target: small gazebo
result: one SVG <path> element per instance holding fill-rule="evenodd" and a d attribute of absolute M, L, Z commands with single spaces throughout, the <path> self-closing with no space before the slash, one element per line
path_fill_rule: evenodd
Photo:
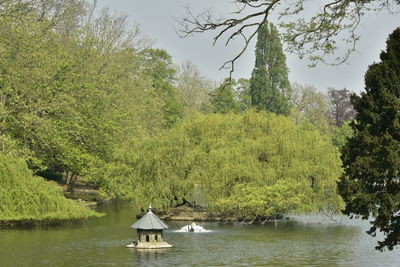
<path fill-rule="evenodd" d="M 153 213 L 150 205 L 147 213 L 130 227 L 137 230 L 137 240 L 132 244 L 126 246 L 128 247 L 142 249 L 167 248 L 172 246 L 163 240 L 163 230 L 168 229 L 168 225 L 167 225 Z"/>

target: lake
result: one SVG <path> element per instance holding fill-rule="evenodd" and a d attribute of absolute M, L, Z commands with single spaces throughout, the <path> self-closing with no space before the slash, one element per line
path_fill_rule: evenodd
<path fill-rule="evenodd" d="M 365 233 L 368 228 L 368 222 L 348 219 L 345 217 L 335 216 L 336 221 L 320 215 L 292 216 L 287 220 L 277 224 L 253 225 L 210 223 L 201 223 L 202 226 L 211 231 L 203 233 L 184 233 L 176 231 L 188 223 L 182 222 L 167 222 L 170 227 L 165 233 L 165 240 L 174 246 L 173 248 L 154 251 L 140 251 L 124 247 L 135 238 L 135 231 L 128 227 L 136 221 L 135 213 L 139 210 L 128 203 L 116 203 L 98 208 L 108 214 L 104 217 L 89 220 L 82 224 L 74 224 L 34 229 L 8 230 L 0 230 L 0 267 L 24 267 L 55 266 L 59 267 L 110 266 L 400 266 L 400 250 L 388 251 L 382 253 L 375 250 L 376 240 Z"/>

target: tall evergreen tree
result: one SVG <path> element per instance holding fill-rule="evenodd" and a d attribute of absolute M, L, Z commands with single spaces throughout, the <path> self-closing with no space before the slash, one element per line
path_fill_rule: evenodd
<path fill-rule="evenodd" d="M 288 99 L 291 90 L 288 78 L 288 68 L 286 64 L 286 58 L 283 52 L 279 34 L 275 26 L 271 23 L 265 22 L 260 28 L 258 32 L 258 36 L 255 53 L 256 59 L 250 83 L 250 88 L 251 104 L 260 110 L 264 110 L 281 114 L 289 115 L 290 107 Z"/>
<path fill-rule="evenodd" d="M 385 234 L 384 240 L 379 242 L 376 248 L 380 250 L 387 248 L 391 250 L 400 243 L 400 103 L 400 28 L 397 28 L 388 38 L 386 51 L 382 52 L 380 56 L 381 61 L 370 66 L 365 76 L 365 92 L 360 96 L 352 95 L 351 99 L 357 114 L 351 126 L 354 131 L 354 135 L 343 148 L 342 159 L 345 172 L 339 184 L 339 190 L 346 203 L 345 213 L 360 215 L 364 220 L 373 217 L 372 225 L 369 234 L 375 235 L 378 229 Z"/>

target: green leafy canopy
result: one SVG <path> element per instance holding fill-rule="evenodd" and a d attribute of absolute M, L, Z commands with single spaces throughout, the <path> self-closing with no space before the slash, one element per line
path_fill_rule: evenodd
<path fill-rule="evenodd" d="M 266 216 L 283 213 L 314 211 L 326 208 L 337 210 L 341 207 L 341 199 L 336 193 L 336 182 L 341 173 L 339 154 L 328 138 L 322 135 L 313 128 L 307 129 L 294 125 L 291 119 L 264 112 L 258 113 L 252 110 L 242 114 L 197 114 L 185 119 L 168 131 L 155 137 L 135 142 L 118 154 L 119 163 L 118 167 L 110 169 L 103 187 L 104 193 L 122 198 L 150 201 L 160 208 L 169 206 L 171 200 L 179 201 L 190 194 L 195 184 L 203 188 L 208 207 L 218 213 L 239 218 L 261 215 Z"/>
<path fill-rule="evenodd" d="M 377 231 L 381 231 L 386 235 L 376 248 L 380 250 L 387 248 L 391 250 L 400 243 L 400 182 L 399 178 L 400 164 L 400 39 L 400 27 L 388 37 L 386 51 L 382 52 L 380 56 L 381 62 L 370 65 L 365 77 L 365 92 L 360 96 L 352 95 L 352 103 L 357 113 L 355 120 L 350 125 L 354 133 L 342 150 L 342 159 L 345 172 L 339 184 L 340 192 L 346 203 L 345 213 L 360 215 L 364 219 L 372 218 L 370 234 L 375 235 Z"/>

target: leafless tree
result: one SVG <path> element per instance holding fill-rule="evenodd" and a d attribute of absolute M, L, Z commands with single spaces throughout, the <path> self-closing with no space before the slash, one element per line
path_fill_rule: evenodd
<path fill-rule="evenodd" d="M 345 122 L 353 118 L 357 114 L 350 100 L 350 93 L 347 89 L 343 89 L 339 90 L 332 88 L 328 88 L 329 111 L 328 112 L 332 123 L 339 127 Z"/>

